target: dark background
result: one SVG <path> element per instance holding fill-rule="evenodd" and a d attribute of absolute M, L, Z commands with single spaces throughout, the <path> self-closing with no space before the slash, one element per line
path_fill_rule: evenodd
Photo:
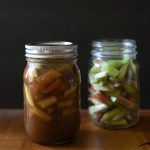
<path fill-rule="evenodd" d="M 142 108 L 150 108 L 150 90 L 149 86 L 150 68 L 150 1 L 148 0 L 82 0 L 13 0 L 0 0 L 0 67 L 1 65 L 0 74 L 0 108 L 13 108 L 22 107 L 23 102 L 22 89 L 22 74 L 26 63 L 24 55 L 24 46 L 26 43 L 46 40 L 63 40 L 75 42 L 79 44 L 79 61 L 78 61 L 82 76 L 82 107 L 87 107 L 87 76 L 88 62 L 90 55 L 90 44 L 93 39 L 106 38 L 131 38 L 136 40 L 138 45 L 138 57 L 140 65 L 140 81 L 141 104 Z"/>

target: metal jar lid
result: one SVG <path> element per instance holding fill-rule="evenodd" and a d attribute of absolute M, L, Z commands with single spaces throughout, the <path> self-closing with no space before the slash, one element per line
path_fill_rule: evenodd
<path fill-rule="evenodd" d="M 77 57 L 77 51 L 78 45 L 73 44 L 72 42 L 62 41 L 51 41 L 53 42 L 49 41 L 51 42 L 47 42 L 33 43 L 25 45 L 26 51 L 26 52 L 25 56 L 31 58 L 72 58 L 70 59 L 75 58 Z"/>

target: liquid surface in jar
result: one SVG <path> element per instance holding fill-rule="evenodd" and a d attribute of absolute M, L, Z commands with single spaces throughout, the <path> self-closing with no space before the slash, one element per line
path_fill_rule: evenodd
<path fill-rule="evenodd" d="M 126 128 L 136 124 L 138 120 L 138 115 L 139 103 L 138 99 L 137 72 L 136 62 L 130 59 L 116 60 L 111 59 L 113 60 L 108 59 L 110 60 L 94 60 L 91 68 L 89 72 L 89 84 L 90 82 L 89 91 L 90 95 L 89 96 L 89 100 L 90 104 L 89 111 L 91 117 L 96 124 L 106 128 L 114 129 L 121 128 Z"/>
<path fill-rule="evenodd" d="M 54 144 L 63 142 L 67 142 L 67 140 L 72 140 L 76 135 L 79 129 L 80 121 L 80 112 L 79 108 L 80 96 L 80 80 L 79 71 L 76 65 L 72 63 L 60 63 L 48 65 L 41 64 L 35 63 L 30 63 L 26 68 L 24 74 L 24 86 L 25 108 L 25 121 L 26 129 L 31 138 L 36 141 L 43 144 Z"/>

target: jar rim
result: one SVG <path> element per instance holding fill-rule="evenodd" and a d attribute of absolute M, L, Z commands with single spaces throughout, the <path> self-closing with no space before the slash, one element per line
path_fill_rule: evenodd
<path fill-rule="evenodd" d="M 92 43 L 92 47 L 98 47 L 96 48 L 100 47 L 98 48 L 106 46 L 109 47 L 118 46 L 122 46 L 128 48 L 126 47 L 130 48 L 128 47 L 135 48 L 136 48 L 136 41 L 132 39 L 119 39 L 116 38 L 112 39 L 103 39 L 93 40 Z"/>
<path fill-rule="evenodd" d="M 25 56 L 27 57 L 36 58 L 76 58 L 77 56 L 77 51 L 78 45 L 73 43 L 74 42 L 62 41 L 47 41 L 43 42 L 31 43 L 25 45 L 26 52 Z"/>

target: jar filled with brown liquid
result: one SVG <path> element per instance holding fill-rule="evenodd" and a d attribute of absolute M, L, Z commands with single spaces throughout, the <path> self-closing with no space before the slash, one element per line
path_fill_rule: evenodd
<path fill-rule="evenodd" d="M 52 145 L 67 143 L 73 140 L 76 136 L 79 130 L 80 124 L 80 72 L 76 63 L 77 59 L 77 46 L 70 42 L 44 42 L 46 43 L 29 44 L 25 46 L 26 50 L 27 65 L 24 72 L 24 110 L 25 126 L 27 133 L 32 140 L 41 144 Z"/>

